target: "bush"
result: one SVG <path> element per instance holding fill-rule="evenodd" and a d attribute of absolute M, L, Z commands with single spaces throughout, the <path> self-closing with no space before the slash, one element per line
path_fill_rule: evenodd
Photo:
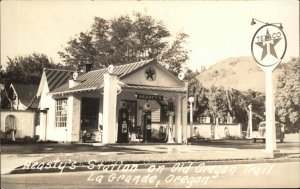
<path fill-rule="evenodd" d="M 39 139 L 39 135 L 35 135 L 34 138 L 34 139 L 36 143 Z"/>
<path fill-rule="evenodd" d="M 4 137 L 6 136 L 5 133 L 3 131 L 0 131 L 0 139 L 6 138 Z"/>
<path fill-rule="evenodd" d="M 25 136 L 22 138 L 15 138 L 15 141 L 14 141 L 9 137 L 5 137 L 5 133 L 3 138 L 0 138 L 1 144 L 27 144 L 36 143 L 39 138 L 39 136 L 29 137 L 31 136 Z"/>
<path fill-rule="evenodd" d="M 38 140 L 34 137 L 33 138 L 29 136 L 24 136 L 24 138 L 21 138 L 19 141 L 22 143 L 34 143 Z"/>
<path fill-rule="evenodd" d="M 3 144 L 13 144 L 17 142 L 15 141 L 14 141 L 10 138 L 0 138 L 0 143 Z"/>

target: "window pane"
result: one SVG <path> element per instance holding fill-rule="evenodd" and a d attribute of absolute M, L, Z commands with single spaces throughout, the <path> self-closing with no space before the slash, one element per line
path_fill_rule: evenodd
<path fill-rule="evenodd" d="M 56 102 L 56 127 L 66 127 L 67 117 L 67 99 L 57 99 Z"/>

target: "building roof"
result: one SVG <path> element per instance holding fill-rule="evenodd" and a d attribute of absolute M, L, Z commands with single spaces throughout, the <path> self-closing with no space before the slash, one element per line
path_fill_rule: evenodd
<path fill-rule="evenodd" d="M 26 106 L 28 108 L 30 105 L 30 108 L 37 108 L 38 106 L 39 100 L 40 99 L 36 98 L 37 91 L 39 86 L 37 85 L 29 84 L 31 85 L 25 84 L 20 84 L 12 83 L 11 85 L 13 88 L 15 92 L 22 104 Z"/>
<path fill-rule="evenodd" d="M 46 69 L 44 70 L 46 77 L 49 89 L 50 92 L 55 89 L 59 87 L 65 83 L 68 82 L 69 79 L 72 79 L 72 74 L 73 76 L 74 71 L 68 70 L 50 69 Z"/>
<path fill-rule="evenodd" d="M 81 81 L 81 83 L 80 83 L 74 87 L 70 88 L 69 89 L 69 84 L 67 81 L 59 87 L 49 91 L 53 94 L 68 93 L 82 91 L 87 91 L 98 90 L 102 88 L 104 80 L 103 79 L 104 74 L 108 72 L 107 68 L 103 69 L 95 70 L 82 74 L 78 76 L 77 80 Z M 132 73 L 140 68 L 145 66 L 154 61 L 152 58 L 151 60 L 147 60 L 134 63 L 127 64 L 118 66 L 115 67 L 113 73 L 117 75 L 121 78 L 123 78 Z"/>

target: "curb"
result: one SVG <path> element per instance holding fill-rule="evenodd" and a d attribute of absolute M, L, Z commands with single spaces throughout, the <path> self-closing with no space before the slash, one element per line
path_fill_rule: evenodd
<path fill-rule="evenodd" d="M 75 172 L 88 171 L 103 171 L 105 167 L 111 166 L 111 170 L 117 171 L 125 168 L 128 169 L 133 166 L 137 166 L 137 169 L 146 169 L 151 166 L 155 165 L 155 167 L 161 166 L 168 167 L 172 167 L 177 164 L 181 162 L 181 166 L 190 166 L 192 162 L 193 166 L 201 164 L 208 165 L 225 165 L 242 164 L 265 163 L 275 163 L 296 162 L 300 162 L 300 158 L 298 157 L 296 158 L 291 158 L 259 159 L 237 159 L 215 160 L 200 160 L 170 161 L 164 162 L 160 161 L 146 162 L 136 162 L 132 161 L 128 162 L 95 162 L 95 164 L 89 164 L 89 162 L 80 162 L 74 165 L 67 165 L 62 169 L 57 168 L 52 168 L 32 169 L 22 169 L 24 166 L 17 167 L 17 168 L 9 173 L 7 174 L 17 174 L 52 173 Z M 88 166 L 93 165 L 93 168 Z"/>

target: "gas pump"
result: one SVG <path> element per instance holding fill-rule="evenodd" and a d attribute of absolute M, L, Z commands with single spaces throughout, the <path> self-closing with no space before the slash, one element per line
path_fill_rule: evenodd
<path fill-rule="evenodd" d="M 146 143 L 150 141 L 151 141 L 151 114 L 150 105 L 147 103 L 146 102 L 145 107 L 143 113 L 143 117 L 142 119 L 144 128 L 143 126 L 143 141 Z"/>
<path fill-rule="evenodd" d="M 128 138 L 129 122 L 129 116 L 128 109 L 126 107 L 126 102 L 122 102 L 121 104 L 121 108 L 119 109 L 118 124 L 118 137 L 117 142 L 120 143 L 127 143 L 129 142 Z"/>

